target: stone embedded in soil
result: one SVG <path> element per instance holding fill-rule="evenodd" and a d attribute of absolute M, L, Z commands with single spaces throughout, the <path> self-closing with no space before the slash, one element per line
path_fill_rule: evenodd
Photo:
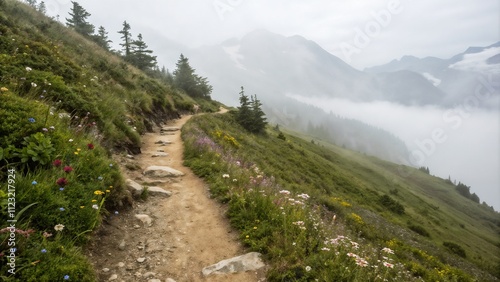
<path fill-rule="evenodd" d="M 140 257 L 142 258 L 138 258 L 137 261 L 137 262 L 142 263 L 147 259 L 144 257 Z"/>
<path fill-rule="evenodd" d="M 159 279 L 149 279 L 148 282 L 161 282 L 161 280 Z"/>
<path fill-rule="evenodd" d="M 181 129 L 178 127 L 162 127 L 160 131 L 163 132 L 173 132 L 178 131 Z"/>
<path fill-rule="evenodd" d="M 147 187 L 148 195 L 152 196 L 156 196 L 169 197 L 172 195 L 172 192 L 165 190 L 162 188 L 153 186 L 153 187 Z"/>
<path fill-rule="evenodd" d="M 173 143 L 172 141 L 166 140 L 158 140 L 158 141 L 154 143 L 161 146 L 165 146 Z"/>
<path fill-rule="evenodd" d="M 184 173 L 167 166 L 151 166 L 147 168 L 146 169 L 143 173 L 145 175 L 152 177 L 160 178 L 165 177 L 177 177 L 182 176 L 185 174 Z"/>
<path fill-rule="evenodd" d="M 170 154 L 162 152 L 159 152 L 152 155 L 153 158 L 158 157 L 166 157 Z"/>
<path fill-rule="evenodd" d="M 149 215 L 143 214 L 136 214 L 135 217 L 141 221 L 143 223 L 144 227 L 148 227 L 152 225 L 152 219 Z"/>
<path fill-rule="evenodd" d="M 134 197 L 139 197 L 142 193 L 144 189 L 143 186 L 136 182 L 130 179 L 127 179 L 126 182 L 127 189 L 131 192 Z"/>
<path fill-rule="evenodd" d="M 118 275 L 116 274 L 111 275 L 113 276 L 109 276 L 111 277 L 107 280 L 109 281 L 113 281 L 117 279 L 118 279 Z"/>
<path fill-rule="evenodd" d="M 103 268 L 102 271 L 104 272 L 108 272 L 111 270 L 108 268 Z"/>
<path fill-rule="evenodd" d="M 170 183 L 170 181 L 166 180 L 157 179 L 153 180 L 149 179 L 146 179 L 142 181 L 142 185 L 150 186 L 154 186 L 163 184 Z"/>
<path fill-rule="evenodd" d="M 120 251 L 121 249 L 122 251 L 125 250 L 126 246 L 126 243 L 124 239 L 122 239 L 118 247 Z"/>
<path fill-rule="evenodd" d="M 143 274 L 143 277 L 146 278 L 151 278 L 155 276 L 157 274 L 153 272 L 145 272 L 147 273 Z"/>
<path fill-rule="evenodd" d="M 125 265 L 125 263 L 121 262 L 120 262 L 116 265 L 120 268 L 123 268 Z"/>
<path fill-rule="evenodd" d="M 256 252 L 251 252 L 244 255 L 224 260 L 210 266 L 203 268 L 202 272 L 205 277 L 212 274 L 224 274 L 257 270 L 265 266 L 265 265 L 261 259 L 261 254 Z"/>
<path fill-rule="evenodd" d="M 164 281 L 167 282 L 177 282 L 175 280 L 171 278 L 168 278 Z"/>

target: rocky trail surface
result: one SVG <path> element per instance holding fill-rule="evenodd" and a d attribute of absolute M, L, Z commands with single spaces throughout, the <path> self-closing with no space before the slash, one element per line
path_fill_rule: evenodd
<path fill-rule="evenodd" d="M 185 116 L 143 136 L 142 154 L 135 156 L 116 156 L 127 179 L 127 187 L 136 198 L 147 195 L 146 199 L 135 201 L 131 210 L 112 214 L 105 221 L 88 248 L 87 253 L 98 275 L 99 281 L 146 281 L 150 282 L 195 281 L 265 281 L 265 267 L 260 259 L 260 254 L 254 253 L 247 254 L 238 240 L 237 232 L 231 228 L 224 214 L 225 207 L 212 199 L 205 183 L 188 168 L 183 165 L 183 145 L 180 134 L 180 129 L 191 116 Z M 245 254 L 242 258 L 234 258 Z"/>

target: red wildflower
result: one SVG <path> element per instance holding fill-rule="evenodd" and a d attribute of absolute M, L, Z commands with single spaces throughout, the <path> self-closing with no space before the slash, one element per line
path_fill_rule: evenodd
<path fill-rule="evenodd" d="M 94 145 L 92 143 L 88 143 L 90 144 L 87 144 L 88 149 L 90 150 L 94 149 Z"/>
<path fill-rule="evenodd" d="M 66 178 L 59 178 L 56 182 L 56 184 L 62 187 L 64 187 L 68 182 Z"/>
<path fill-rule="evenodd" d="M 55 159 L 57 160 L 53 161 L 53 165 L 56 167 L 57 167 L 61 166 L 62 162 L 60 159 Z"/>
<path fill-rule="evenodd" d="M 71 166 L 66 166 L 63 168 L 64 172 L 68 173 L 74 170 L 73 169 Z"/>

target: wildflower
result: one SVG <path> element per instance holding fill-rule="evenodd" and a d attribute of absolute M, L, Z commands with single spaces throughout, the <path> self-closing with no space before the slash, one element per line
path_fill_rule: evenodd
<path fill-rule="evenodd" d="M 298 197 L 306 200 L 310 198 L 311 197 L 307 194 L 304 193 L 297 196 Z"/>
<path fill-rule="evenodd" d="M 71 166 L 66 166 L 63 168 L 64 172 L 69 173 L 74 170 L 73 169 Z"/>
<path fill-rule="evenodd" d="M 61 211 L 65 211 L 65 209 L 66 208 L 62 207 L 58 209 Z"/>
<path fill-rule="evenodd" d="M 382 249 L 382 251 L 390 254 L 394 254 L 394 251 L 391 249 L 386 247 Z"/>
<path fill-rule="evenodd" d="M 311 271 L 312 268 L 310 266 L 306 266 L 305 269 L 307 272 Z"/>
<path fill-rule="evenodd" d="M 72 139 L 67 140 L 70 142 L 71 142 L 75 141 Z"/>
<path fill-rule="evenodd" d="M 109 167 L 113 167 L 113 164 L 109 164 Z"/>
<path fill-rule="evenodd" d="M 357 257 L 359 256 L 353 253 L 349 253 L 351 252 L 347 253 L 347 256 L 352 257 L 358 258 Z"/>
<path fill-rule="evenodd" d="M 56 182 L 56 184 L 62 187 L 65 187 L 63 186 L 67 185 L 68 181 L 67 182 L 66 178 L 59 178 Z"/>
<path fill-rule="evenodd" d="M 70 278 L 70 276 L 69 275 L 65 275 L 63 279 L 65 280 L 69 280 Z"/>
<path fill-rule="evenodd" d="M 387 262 L 383 262 L 383 265 L 388 268 L 392 268 L 395 266 L 392 264 Z"/>
<path fill-rule="evenodd" d="M 77 151 L 75 151 L 74 154 L 77 155 L 80 153 Z"/>
<path fill-rule="evenodd" d="M 368 262 L 365 259 L 361 258 L 357 257 L 359 258 L 356 258 L 356 264 L 359 266 L 364 267 L 368 266 Z"/>
<path fill-rule="evenodd" d="M 31 82 L 31 86 L 35 88 L 36 86 L 37 88 L 37 84 L 33 82 Z"/>
<path fill-rule="evenodd" d="M 235 182 L 239 181 L 236 179 L 231 180 L 234 182 Z"/>
<path fill-rule="evenodd" d="M 53 161 L 53 165 L 56 167 L 59 167 L 62 163 L 63 162 L 59 159 L 55 159 L 57 160 Z"/>
<path fill-rule="evenodd" d="M 302 221 L 298 221 L 296 222 L 292 222 L 292 224 L 299 226 L 303 226 L 304 224 L 304 222 Z"/>
<path fill-rule="evenodd" d="M 24 68 L 27 69 L 25 70 L 29 72 L 32 71 L 32 68 L 28 67 Z"/>
<path fill-rule="evenodd" d="M 290 193 L 290 191 L 286 190 L 282 190 L 278 192 L 281 194 L 289 195 Z"/>
<path fill-rule="evenodd" d="M 44 238 L 48 238 L 52 236 L 54 234 L 46 232 L 45 233 L 44 231 L 42 235 Z"/>
<path fill-rule="evenodd" d="M 46 128 L 42 128 L 42 131 L 47 132 L 48 132 L 48 129 Z"/>
<path fill-rule="evenodd" d="M 59 189 L 60 191 L 64 191 L 64 187 L 60 187 Z"/>
<path fill-rule="evenodd" d="M 93 192 L 95 193 L 93 194 L 98 195 L 102 195 L 105 193 L 99 190 L 97 190 Z"/>
<path fill-rule="evenodd" d="M 9 90 L 9 89 L 5 87 L 1 87 L 0 90 L 1 92 L 5 92 Z"/>
<path fill-rule="evenodd" d="M 46 249 L 42 249 L 41 251 L 42 253 L 46 253 L 48 251 Z"/>
<path fill-rule="evenodd" d="M 322 248 L 321 249 L 321 250 L 326 251 L 330 251 L 330 248 L 324 247 Z"/>
<path fill-rule="evenodd" d="M 35 123 L 37 121 L 33 118 L 31 117 L 27 119 L 29 120 L 28 121 L 31 123 Z"/>
<path fill-rule="evenodd" d="M 246 239 L 250 238 L 249 237 L 249 235 L 246 235 Z"/>
<path fill-rule="evenodd" d="M 79 148 L 76 149 L 78 153 L 79 152 L 82 150 Z"/>
<path fill-rule="evenodd" d="M 90 202 L 96 202 L 98 201 L 94 199 Z"/>
<path fill-rule="evenodd" d="M 96 179 L 101 180 L 103 180 L 103 178 L 104 177 L 100 176 Z"/>
<path fill-rule="evenodd" d="M 50 126 L 49 129 L 51 130 L 55 130 L 55 127 L 54 126 Z M 52 112 L 52 114 L 53 114 L 53 113 Z"/>
<path fill-rule="evenodd" d="M 99 208 L 97 204 L 95 204 L 91 206 L 93 207 L 91 208 L 98 210 L 96 209 L 100 209 Z"/>
<path fill-rule="evenodd" d="M 88 149 L 90 150 L 94 149 L 94 145 L 92 143 L 88 143 L 87 146 Z"/>
<path fill-rule="evenodd" d="M 62 231 L 63 230 L 65 226 L 61 224 L 56 224 L 58 225 L 55 225 L 54 229 L 57 231 Z"/>
<path fill-rule="evenodd" d="M 85 206 L 80 206 L 81 209 L 85 208 Z"/>
<path fill-rule="evenodd" d="M 117 215 L 120 213 L 117 211 L 115 211 L 114 214 Z"/>
<path fill-rule="evenodd" d="M 37 181 L 32 181 L 32 185 L 37 185 L 38 184 Z"/>
<path fill-rule="evenodd" d="M 228 178 L 231 176 L 228 174 L 223 174 L 222 178 L 223 177 L 224 178 Z"/>

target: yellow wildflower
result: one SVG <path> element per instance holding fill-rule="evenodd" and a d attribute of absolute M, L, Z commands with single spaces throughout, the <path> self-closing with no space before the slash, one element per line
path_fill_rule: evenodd
<path fill-rule="evenodd" d="M 1 87 L 0 90 L 1 92 L 5 92 L 9 90 L 9 89 L 5 87 Z"/>

